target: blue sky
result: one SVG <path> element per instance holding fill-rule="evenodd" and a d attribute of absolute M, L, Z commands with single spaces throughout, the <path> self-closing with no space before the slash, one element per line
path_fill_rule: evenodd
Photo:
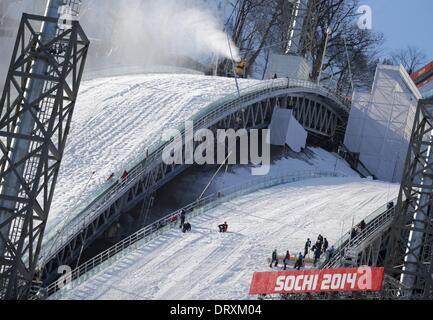
<path fill-rule="evenodd" d="M 383 33 L 386 39 L 383 48 L 385 54 L 397 49 L 411 45 L 421 48 L 426 54 L 429 61 L 433 60 L 433 0 L 360 0 L 360 4 L 364 4 L 368 5 L 372 8 L 373 20 L 373 30 Z"/>

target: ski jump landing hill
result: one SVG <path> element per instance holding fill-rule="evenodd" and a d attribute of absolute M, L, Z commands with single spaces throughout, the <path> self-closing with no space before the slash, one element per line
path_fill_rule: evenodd
<path fill-rule="evenodd" d="M 355 223 L 372 215 L 376 209 L 398 193 L 399 185 L 362 179 L 350 173 L 350 168 L 341 168 L 350 177 L 309 177 L 305 175 L 292 176 L 293 180 L 284 179 L 284 183 L 266 188 L 271 182 L 261 183 L 256 191 L 248 190 L 229 199 L 216 200 L 198 211 L 196 217 L 187 217 L 193 227 L 191 233 L 182 234 L 177 226 L 163 230 L 157 237 L 150 233 L 133 244 L 135 235 L 113 246 L 111 252 L 119 251 L 112 255 L 107 251 L 84 264 L 80 270 L 74 270 L 71 283 L 57 292 L 54 284 L 49 287 L 50 299 L 238 299 L 256 298 L 248 294 L 252 276 L 255 271 L 269 271 L 269 258 L 272 250 L 277 249 L 280 255 L 289 249 L 293 256 L 302 250 L 307 237 L 314 240 L 320 232 L 332 245 Z M 216 226 L 226 220 L 229 225 L 228 233 L 219 233 Z"/>
<path fill-rule="evenodd" d="M 44 239 L 40 265 L 48 280 L 56 274 L 58 266 L 71 263 L 95 239 L 108 229 L 121 215 L 145 200 L 149 195 L 186 169 L 187 165 L 168 166 L 161 161 L 161 154 L 165 144 L 161 141 L 160 134 L 165 129 L 182 128 L 184 120 L 194 120 L 194 130 L 201 128 L 261 128 L 269 126 L 274 106 L 293 109 L 295 117 L 308 131 L 334 142 L 342 140 L 348 116 L 348 109 L 342 98 L 336 96 L 326 89 L 312 82 L 287 79 L 278 79 L 265 81 L 239 80 L 240 94 L 236 90 L 234 79 L 187 74 L 148 74 L 120 76 L 90 80 L 83 83 L 73 120 Z M 124 170 L 128 170 L 130 176 L 124 181 L 106 182 L 107 177 L 113 172 L 119 177 Z"/>

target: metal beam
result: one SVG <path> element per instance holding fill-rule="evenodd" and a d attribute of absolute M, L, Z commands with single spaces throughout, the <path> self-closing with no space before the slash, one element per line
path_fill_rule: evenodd
<path fill-rule="evenodd" d="M 57 16 L 58 7 L 63 1 L 51 1 L 47 9 L 47 17 L 23 14 L 5 86 L 0 102 L 0 132 L 1 140 L 0 179 L 1 186 L 0 203 L 0 255 L 2 259 L 0 265 L 0 299 L 17 299 L 25 298 L 29 292 L 34 275 L 60 164 L 85 62 L 89 42 L 78 22 L 72 21 L 69 30 L 57 30 L 58 19 L 52 17 Z"/>
<path fill-rule="evenodd" d="M 387 274 L 400 281 L 400 287 L 399 296 L 403 298 L 414 299 L 418 298 L 429 299 L 433 298 L 433 254 L 432 250 L 433 242 L 433 212 L 432 208 L 433 202 L 433 148 L 433 100 L 421 100 L 418 105 L 413 129 L 403 174 L 397 207 L 397 212 L 392 225 L 390 242 L 387 250 L 388 254 L 385 266 Z"/>

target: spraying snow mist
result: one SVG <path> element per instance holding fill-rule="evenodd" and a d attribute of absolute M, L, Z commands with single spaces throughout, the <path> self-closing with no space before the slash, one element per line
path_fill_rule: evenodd
<path fill-rule="evenodd" d="M 219 1 L 186 0 L 84 0 L 81 5 L 80 22 L 92 42 L 86 67 L 90 69 L 108 68 L 120 65 L 132 65 L 136 66 L 162 64 L 176 65 L 185 58 L 203 64 L 208 64 L 215 55 L 224 58 L 239 60 L 239 51 L 231 41 L 231 54 L 226 33 L 223 31 L 225 18 L 224 13 L 217 9 Z M 15 21 L 10 27 L 14 30 L 18 30 L 18 22 L 23 12 L 38 14 L 43 14 L 46 4 L 46 0 L 0 0 L 1 16 L 7 16 Z M 15 35 L 5 38 L 0 36 L 0 63 L 1 89 L 10 60 Z"/>
<path fill-rule="evenodd" d="M 169 0 L 151 1 L 147 0 L 105 1 L 98 0 L 84 4 L 81 21 L 91 38 L 95 38 L 96 49 L 103 50 L 102 56 L 109 56 L 111 63 L 124 64 L 124 60 L 140 64 L 163 63 L 174 57 L 185 56 L 196 60 L 203 61 L 214 55 L 225 58 L 239 60 L 239 52 L 233 42 L 229 44 L 227 36 L 223 29 L 223 17 L 219 17 L 217 12 L 199 1 L 183 0 Z"/>

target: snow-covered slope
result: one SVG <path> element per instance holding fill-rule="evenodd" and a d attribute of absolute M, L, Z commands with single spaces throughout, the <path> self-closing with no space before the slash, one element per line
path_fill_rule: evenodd
<path fill-rule="evenodd" d="M 313 179 L 266 189 L 236 198 L 217 207 L 202 215 L 191 220 L 192 232 L 184 234 L 177 229 L 172 230 L 119 260 L 67 294 L 65 298 L 70 299 L 249 299 L 248 290 L 253 271 L 269 270 L 266 260 L 275 247 L 280 253 L 288 249 L 293 253 L 300 252 L 307 237 L 315 239 L 319 233 L 325 236 L 331 244 L 350 228 L 353 221 L 357 222 L 397 195 L 398 185 L 389 184 L 351 177 L 341 178 Z M 229 225 L 229 232 L 225 234 L 217 233 L 217 225 L 226 220 Z"/>
<path fill-rule="evenodd" d="M 143 156 L 143 150 L 159 137 L 163 128 L 174 128 L 210 103 L 236 90 L 234 79 L 184 74 L 144 74 L 95 79 L 83 82 L 74 113 L 66 149 L 64 154 L 48 221 L 45 240 L 49 238 L 69 221 L 68 214 L 88 199 L 93 197 L 96 190 L 101 188 L 112 171 L 120 176 L 124 169 L 131 165 L 132 159 Z M 240 80 L 241 88 L 256 84 L 256 80 Z"/>

